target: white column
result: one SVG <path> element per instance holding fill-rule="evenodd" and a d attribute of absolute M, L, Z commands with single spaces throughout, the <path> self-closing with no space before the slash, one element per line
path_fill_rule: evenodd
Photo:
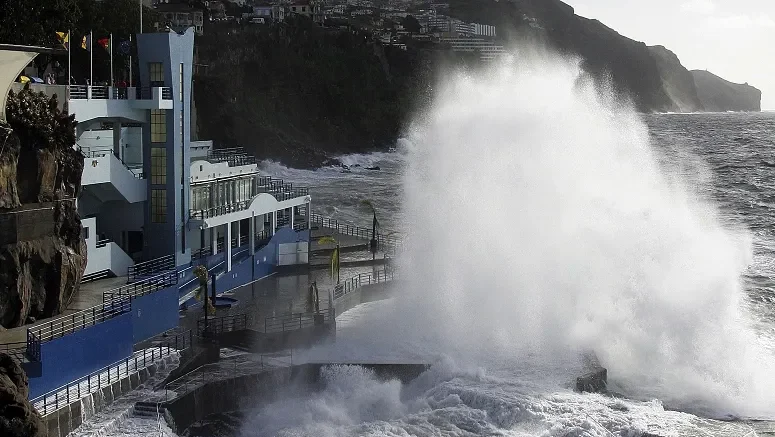
<path fill-rule="evenodd" d="M 217 227 L 211 227 L 210 230 L 210 240 L 212 256 L 217 254 Z"/>
<path fill-rule="evenodd" d="M 307 216 L 307 224 L 308 230 L 311 229 L 311 199 L 307 204 L 306 208 Z"/>
<path fill-rule="evenodd" d="M 249 239 L 250 254 L 253 255 L 255 252 L 255 238 L 256 234 L 255 229 L 255 222 L 256 218 L 257 217 L 253 216 L 248 220 L 250 220 L 249 225 L 249 235 L 248 239 Z"/>
<path fill-rule="evenodd" d="M 240 247 L 241 235 L 241 220 L 239 220 L 233 223 L 236 225 L 236 238 L 237 244 L 236 242 L 237 247 Z"/>
<path fill-rule="evenodd" d="M 271 234 L 273 236 L 274 236 L 276 232 L 277 224 L 277 211 L 273 211 L 272 214 L 272 222 L 271 227 L 272 225 Z"/>
<path fill-rule="evenodd" d="M 228 223 L 226 226 L 227 231 L 225 239 L 226 253 L 226 271 L 229 272 L 231 271 L 232 263 L 232 250 L 231 245 L 232 223 Z"/>
<path fill-rule="evenodd" d="M 292 206 L 290 209 L 290 228 L 293 229 L 294 227 L 294 223 L 295 207 Z"/>

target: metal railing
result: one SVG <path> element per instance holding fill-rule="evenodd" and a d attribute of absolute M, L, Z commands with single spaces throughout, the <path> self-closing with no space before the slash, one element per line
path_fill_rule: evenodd
<path fill-rule="evenodd" d="M 33 399 L 31 401 L 35 409 L 43 416 L 50 414 L 89 394 L 115 383 L 173 353 L 191 346 L 191 335 L 184 333 L 177 335 L 166 343 L 157 345 L 135 353 L 130 357 L 120 360 Z"/>
<path fill-rule="evenodd" d="M 378 271 L 374 273 L 362 273 L 340 283 L 335 286 L 332 294 L 334 299 L 340 298 L 356 289 L 366 285 L 382 283 L 394 280 L 396 276 L 395 270 L 387 270 Z"/>
<path fill-rule="evenodd" d="M 241 211 L 247 209 L 252 201 L 253 199 L 225 205 L 222 205 L 206 209 L 198 210 L 190 210 L 190 217 L 193 219 L 205 219 L 219 216 L 234 212 Z"/>
<path fill-rule="evenodd" d="M 324 217 L 318 214 L 311 214 L 311 222 L 325 228 L 336 230 L 337 233 L 354 237 L 366 240 L 371 240 L 372 236 L 372 228 L 366 228 L 339 222 L 338 220 Z M 402 240 L 391 235 L 387 235 L 383 234 L 378 231 L 376 237 L 377 242 L 379 246 L 398 246 Z"/>
<path fill-rule="evenodd" d="M 109 243 L 112 241 L 109 239 L 103 239 L 97 241 L 96 246 L 98 248 L 104 247 Z"/>
<path fill-rule="evenodd" d="M 102 293 L 103 305 L 115 300 L 126 299 L 130 299 L 146 295 L 154 292 L 177 284 L 178 280 L 178 275 L 176 271 L 167 271 L 152 277 L 118 287 Z"/>
<path fill-rule="evenodd" d="M 217 317 L 210 317 L 206 322 L 203 318 L 198 320 L 197 321 L 197 335 L 201 336 L 206 333 L 212 335 L 216 335 L 228 332 L 250 329 L 253 319 L 251 314 L 244 313 L 240 314 Z"/>
<path fill-rule="evenodd" d="M 173 270 L 176 268 L 175 255 L 171 254 L 150 260 L 141 262 L 129 267 L 127 273 L 127 281 L 130 282 L 136 281 L 140 277 L 146 277 L 154 275 L 161 272 Z"/>
<path fill-rule="evenodd" d="M 222 359 L 218 362 L 203 365 L 165 385 L 165 401 L 167 402 L 198 387 L 202 386 L 212 381 L 221 380 L 230 375 L 235 377 L 240 370 L 247 374 L 256 373 L 269 368 L 293 365 L 293 355 L 292 351 L 269 354 L 249 354 L 237 355 Z"/>
<path fill-rule="evenodd" d="M 136 98 L 142 100 L 153 99 L 153 88 L 157 87 L 150 87 L 145 86 L 141 87 L 136 87 Z M 169 87 L 158 87 L 161 88 L 161 95 L 163 100 L 172 100 L 172 89 Z"/>
<path fill-rule="evenodd" d="M 251 155 L 242 147 L 236 148 L 214 149 L 209 151 L 206 158 L 207 161 L 213 163 L 227 162 L 231 166 L 249 165 L 256 164 L 258 161 L 255 156 Z"/>
<path fill-rule="evenodd" d="M 330 311 L 321 311 L 317 313 L 312 312 L 308 313 L 304 313 L 290 314 L 272 317 L 266 317 L 263 322 L 263 327 L 258 326 L 259 330 L 263 328 L 262 332 L 267 333 L 293 331 L 313 326 L 319 324 L 323 324 L 331 322 L 333 317 Z"/>
<path fill-rule="evenodd" d="M 131 311 L 131 305 L 129 299 L 120 300 L 116 299 L 69 315 L 59 317 L 27 329 L 29 346 L 39 350 L 41 343 L 47 342 L 111 319 Z M 29 349 L 27 353 L 31 355 Z"/>
<path fill-rule="evenodd" d="M 103 293 L 103 303 L 99 305 L 67 315 L 58 317 L 27 329 L 28 341 L 28 356 L 36 355 L 40 360 L 40 343 L 46 342 L 111 319 L 131 311 L 131 299 L 168 287 L 177 283 L 177 274 L 173 271 L 141 281 L 120 287 Z M 33 352 L 37 350 L 37 355 Z"/>

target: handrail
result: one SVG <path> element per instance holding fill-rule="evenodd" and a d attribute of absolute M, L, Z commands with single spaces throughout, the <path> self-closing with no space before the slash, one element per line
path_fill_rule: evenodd
<path fill-rule="evenodd" d="M 103 292 L 103 304 L 117 299 L 130 299 L 143 296 L 167 287 L 177 284 L 179 278 L 176 271 L 168 271 L 148 278 L 128 284 Z"/>
<path fill-rule="evenodd" d="M 193 345 L 190 331 L 186 333 L 177 334 L 166 342 L 149 348 L 143 349 L 142 354 L 135 353 L 131 356 L 115 362 L 98 370 L 77 379 L 37 397 L 30 401 L 42 416 L 52 413 L 74 401 L 81 399 L 83 395 L 92 393 L 98 389 L 105 387 L 126 377 L 132 371 L 138 371 L 162 358 L 171 355 L 173 351 L 185 350 Z M 125 366 L 123 373 L 120 368 L 121 364 Z M 107 371 L 107 376 L 102 375 Z M 130 364 L 134 364 L 131 370 Z"/>
<path fill-rule="evenodd" d="M 41 343 L 47 342 L 111 319 L 131 311 L 131 305 L 128 299 L 107 302 L 66 316 L 61 316 L 51 320 L 32 327 L 27 329 L 28 337 L 31 341 L 30 333 L 37 341 L 39 349 Z"/>
<path fill-rule="evenodd" d="M 129 267 L 127 273 L 127 282 L 133 282 L 140 276 L 148 276 L 157 273 L 176 269 L 175 268 L 175 258 L 174 253 L 157 258 L 137 263 L 134 265 Z"/>
<path fill-rule="evenodd" d="M 293 366 L 293 350 L 287 353 L 247 354 L 237 355 L 222 359 L 217 362 L 203 365 L 180 377 L 170 382 L 165 385 L 165 402 L 171 401 L 170 392 L 174 392 L 176 397 L 183 393 L 189 393 L 189 387 L 195 388 L 213 380 L 222 379 L 223 375 L 215 371 L 210 371 L 210 369 L 223 369 L 224 365 L 231 366 L 231 374 L 236 375 L 238 368 L 238 364 L 252 364 L 257 366 L 259 370 L 263 371 L 269 362 L 268 358 L 276 358 L 274 359 L 288 358 L 287 362 L 281 360 L 281 364 L 289 366 Z M 175 392 L 183 388 L 182 393 Z"/>
<path fill-rule="evenodd" d="M 372 229 L 369 229 L 344 223 L 340 224 L 338 220 L 324 217 L 318 214 L 312 213 L 311 216 L 311 222 L 318 224 L 322 227 L 336 230 L 339 234 L 352 236 L 360 239 L 371 240 L 372 236 Z M 401 240 L 392 236 L 391 233 L 383 234 L 378 231 L 376 237 L 378 245 L 387 245 L 395 247 L 400 245 Z"/>
<path fill-rule="evenodd" d="M 169 272 L 138 282 L 119 287 L 110 291 L 103 293 L 103 303 L 68 315 L 57 317 L 28 329 L 28 347 L 39 348 L 40 344 L 117 317 L 130 311 L 132 298 L 142 296 L 177 283 L 177 273 Z"/>
<path fill-rule="evenodd" d="M 361 273 L 335 285 L 332 293 L 334 300 L 342 297 L 358 288 L 367 285 L 382 283 L 394 280 L 397 276 L 394 270 L 390 269 L 390 270 L 385 269 L 385 270 L 375 272 L 374 274 L 370 273 Z"/>

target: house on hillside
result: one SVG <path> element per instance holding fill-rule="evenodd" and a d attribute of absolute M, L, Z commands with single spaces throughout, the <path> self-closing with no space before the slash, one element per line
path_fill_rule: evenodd
<path fill-rule="evenodd" d="M 189 27 L 193 27 L 197 35 L 203 35 L 204 12 L 202 8 L 184 3 L 160 3 L 156 6 L 156 10 L 165 18 L 165 24 L 174 30 L 180 32 L 184 31 Z"/>

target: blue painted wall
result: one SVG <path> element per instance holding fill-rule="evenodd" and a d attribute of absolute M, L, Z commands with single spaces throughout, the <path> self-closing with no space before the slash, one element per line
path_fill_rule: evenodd
<path fill-rule="evenodd" d="M 41 376 L 29 379 L 30 400 L 127 357 L 131 356 L 133 349 L 132 320 L 132 313 L 128 312 L 114 318 L 54 340 L 41 344 L 41 359 L 42 363 Z M 177 316 L 177 307 L 175 312 Z"/>
<path fill-rule="evenodd" d="M 178 290 L 177 286 L 172 286 L 165 289 L 133 299 L 132 302 L 132 330 L 133 334 L 132 339 L 135 344 L 159 334 L 178 326 L 179 320 Z"/>
<path fill-rule="evenodd" d="M 233 265 L 231 272 L 226 272 L 221 276 L 216 279 L 216 293 L 219 294 L 223 293 L 252 281 L 252 267 L 251 265 L 252 259 L 248 258 L 239 264 Z"/>

